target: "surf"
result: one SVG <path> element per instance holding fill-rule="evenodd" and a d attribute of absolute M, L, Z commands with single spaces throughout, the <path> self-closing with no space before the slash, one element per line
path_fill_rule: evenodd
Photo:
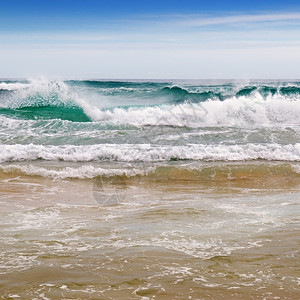
<path fill-rule="evenodd" d="M 300 87 L 298 83 L 273 83 L 268 85 L 255 83 L 238 85 L 234 84 L 207 85 L 175 84 L 168 82 L 147 82 L 111 81 L 59 81 L 43 79 L 23 81 L 0 82 L 0 115 L 20 119 L 58 119 L 76 122 L 99 122 L 114 125 L 194 127 L 213 126 L 287 126 L 299 125 L 298 116 L 300 112 Z"/>

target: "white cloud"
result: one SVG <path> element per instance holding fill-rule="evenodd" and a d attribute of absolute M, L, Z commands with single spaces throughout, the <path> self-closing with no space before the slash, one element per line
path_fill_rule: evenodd
<path fill-rule="evenodd" d="M 194 27 L 214 25 L 234 24 L 239 23 L 271 22 L 286 21 L 296 21 L 294 20 L 300 21 L 300 13 L 286 13 L 284 14 L 262 14 L 244 15 L 228 16 L 212 17 L 208 17 L 202 16 L 204 17 L 193 18 L 179 22 L 179 24 L 186 26 L 190 26 Z"/>

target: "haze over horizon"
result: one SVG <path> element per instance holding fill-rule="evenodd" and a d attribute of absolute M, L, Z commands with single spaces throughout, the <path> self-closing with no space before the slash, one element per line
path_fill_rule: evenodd
<path fill-rule="evenodd" d="M 22 1 L 16 0 L 1 4 L 0 17 L 0 78 L 24 78 L 41 76 L 60 78 L 99 78 L 119 79 L 126 78 L 145 79 L 149 78 L 170 79 L 179 79 L 183 78 L 194 79 L 214 78 L 227 79 L 231 78 L 250 79 L 257 78 L 264 79 L 300 79 L 299 65 L 300 61 L 300 4 L 296 1 L 271 1 L 244 3 L 236 1 L 212 1 L 208 3 L 203 1 L 154 1 L 143 3 L 135 1 L 112 1 L 108 3 L 101 1 Z"/>

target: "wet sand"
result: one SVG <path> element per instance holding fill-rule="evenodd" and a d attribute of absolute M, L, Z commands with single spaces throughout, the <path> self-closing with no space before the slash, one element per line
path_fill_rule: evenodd
<path fill-rule="evenodd" d="M 237 299 L 300 299 L 300 272 L 299 265 L 300 227 L 299 206 L 300 194 L 299 175 L 290 176 L 289 167 L 283 166 L 276 168 L 271 178 L 264 168 L 251 170 L 252 174 L 243 174 L 245 167 L 237 166 L 231 169 L 231 177 L 224 171 L 215 174 L 214 181 L 208 179 L 214 171 L 208 168 L 199 176 L 186 171 L 161 169 L 155 173 L 141 178 L 123 178 L 112 181 L 107 178 L 82 180 L 70 179 L 61 180 L 15 173 L 1 173 L 0 190 L 1 199 L 0 290 L 3 299 L 17 298 L 24 299 Z M 111 195 L 110 201 L 117 201 L 121 203 L 103 202 Z"/>

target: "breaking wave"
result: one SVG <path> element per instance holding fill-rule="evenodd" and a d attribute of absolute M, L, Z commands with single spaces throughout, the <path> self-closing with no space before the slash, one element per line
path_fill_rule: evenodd
<path fill-rule="evenodd" d="M 191 86 L 181 87 L 167 83 L 157 82 L 90 81 L 61 81 L 35 80 L 24 82 L 0 82 L 0 110 L 0 114 L 9 117 L 25 119 L 58 119 L 76 122 L 87 122 L 91 121 L 121 125 L 129 124 L 134 126 L 161 125 L 185 127 L 218 126 L 281 125 L 299 125 L 300 105 L 300 87 L 297 83 L 284 86 L 270 86 L 254 84 L 247 86 L 237 87 L 233 85 L 207 86 Z"/>

